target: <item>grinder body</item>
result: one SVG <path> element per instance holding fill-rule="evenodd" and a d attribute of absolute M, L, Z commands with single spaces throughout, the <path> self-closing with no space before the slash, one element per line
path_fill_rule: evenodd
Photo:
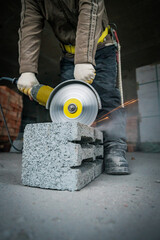
<path fill-rule="evenodd" d="M 50 115 L 53 122 L 59 122 L 76 121 L 87 125 L 91 125 L 94 121 L 97 115 L 98 111 L 101 107 L 101 102 L 98 94 L 94 88 L 89 84 L 82 81 L 76 80 L 74 79 L 63 82 L 54 88 L 54 89 L 48 86 L 39 84 L 35 86 L 30 90 L 30 94 L 35 101 L 49 109 Z"/>
<path fill-rule="evenodd" d="M 27 95 L 32 97 L 36 101 L 40 104 L 44 106 L 49 110 L 51 119 L 54 122 L 63 122 L 74 121 L 82 123 L 88 125 L 92 124 L 96 118 L 99 109 L 101 109 L 101 101 L 99 96 L 95 89 L 89 84 L 83 81 L 72 79 L 63 82 L 58 85 L 54 89 L 49 86 L 38 84 L 29 89 L 22 89 L 22 92 Z M 0 81 L 5 81 L 6 85 L 8 82 L 17 86 L 18 79 L 14 78 L 4 77 L 0 77 Z"/>

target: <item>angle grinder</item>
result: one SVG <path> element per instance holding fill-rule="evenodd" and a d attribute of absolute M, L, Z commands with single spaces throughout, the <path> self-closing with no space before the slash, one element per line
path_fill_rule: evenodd
<path fill-rule="evenodd" d="M 54 122 L 67 122 L 74 121 L 82 123 L 88 125 L 92 125 L 96 118 L 99 109 L 101 109 L 101 101 L 99 96 L 95 89 L 89 84 L 83 81 L 72 79 L 73 80 L 68 80 L 61 83 L 54 88 L 54 89 L 49 86 L 44 85 L 40 84 L 34 86 L 26 92 L 31 95 L 34 100 L 40 104 L 44 106 L 49 110 L 51 119 Z M 10 77 L 10 81 L 15 84 L 17 84 L 17 79 L 11 79 Z"/>

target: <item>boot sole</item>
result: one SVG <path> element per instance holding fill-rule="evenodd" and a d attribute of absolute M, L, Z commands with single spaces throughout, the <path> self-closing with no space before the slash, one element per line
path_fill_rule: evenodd
<path fill-rule="evenodd" d="M 113 167 L 111 168 L 107 168 L 105 171 L 105 173 L 115 175 L 126 175 L 130 174 L 130 172 L 128 168 L 129 167 Z"/>

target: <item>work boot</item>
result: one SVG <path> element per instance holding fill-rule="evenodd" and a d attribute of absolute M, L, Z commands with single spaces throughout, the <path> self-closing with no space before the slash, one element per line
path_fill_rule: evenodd
<path fill-rule="evenodd" d="M 127 163 L 126 156 L 127 145 L 126 142 L 126 123 L 125 110 L 121 108 L 122 109 L 117 109 L 116 111 L 112 112 L 108 115 L 106 116 L 110 118 L 97 124 L 98 129 L 102 131 L 103 131 L 104 141 L 104 154 L 105 172 L 109 174 L 129 174 L 128 161 Z M 102 117 L 104 115 L 103 111 L 102 113 Z M 100 115 L 99 113 L 99 117 L 101 117 Z"/>
<path fill-rule="evenodd" d="M 118 175 L 129 174 L 129 170 L 128 163 L 126 159 L 126 143 L 122 140 L 118 140 L 120 141 L 107 142 L 104 146 L 104 156 L 105 172 L 108 174 L 113 174 Z"/>

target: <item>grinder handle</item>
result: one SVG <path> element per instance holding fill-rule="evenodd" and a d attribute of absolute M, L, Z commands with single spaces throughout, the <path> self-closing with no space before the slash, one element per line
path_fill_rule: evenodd
<path fill-rule="evenodd" d="M 54 89 L 52 87 L 45 85 L 39 84 L 34 86 L 33 86 L 29 93 L 33 99 L 41 105 L 46 106 L 46 104 L 51 93 Z"/>
<path fill-rule="evenodd" d="M 46 104 L 50 95 L 53 90 L 53 88 L 50 88 L 52 87 L 45 85 L 39 84 L 32 87 L 33 88 L 26 89 L 22 89 L 21 92 L 22 92 L 26 95 L 27 95 L 32 99 L 39 103 L 41 105 L 46 106 Z M 17 85 L 18 79 L 12 79 L 12 83 L 16 85 Z"/>
<path fill-rule="evenodd" d="M 1 81 L 4 85 L 8 85 L 8 83 L 11 84 L 15 85 L 17 88 L 18 79 L 16 78 L 4 77 L 0 77 L 0 83 Z M 31 94 L 31 88 L 29 89 L 22 89 L 24 90 L 20 91 L 26 95 L 30 96 Z"/>

